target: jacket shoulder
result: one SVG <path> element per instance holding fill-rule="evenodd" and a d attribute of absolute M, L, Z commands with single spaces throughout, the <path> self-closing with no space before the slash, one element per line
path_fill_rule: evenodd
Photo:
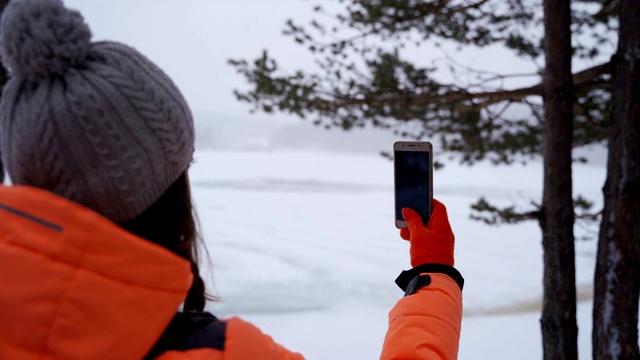
<path fill-rule="evenodd" d="M 290 351 L 278 344 L 269 336 L 263 333 L 252 324 L 236 317 L 226 320 L 219 320 L 214 316 L 208 313 L 178 313 L 167 329 L 147 357 L 149 359 L 157 358 L 162 360 L 195 359 L 204 359 L 213 360 L 218 359 L 239 360 L 248 359 L 299 360 L 303 359 L 302 355 Z"/>

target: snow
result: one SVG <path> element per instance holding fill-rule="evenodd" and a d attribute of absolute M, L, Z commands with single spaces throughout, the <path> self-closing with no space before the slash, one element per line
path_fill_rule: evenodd
<path fill-rule="evenodd" d="M 387 313 L 403 294 L 393 282 L 401 270 L 409 268 L 408 242 L 401 240 L 393 223 L 393 174 L 391 162 L 373 153 L 269 149 L 247 151 L 198 150 L 190 172 L 194 197 L 211 261 L 207 281 L 223 301 L 210 304 L 208 309 L 220 317 L 240 316 L 254 323 L 288 348 L 301 352 L 309 359 L 375 359 L 379 356 L 387 325 Z M 463 324 L 459 359 L 540 359 L 542 348 L 539 324 L 542 290 L 542 255 L 540 230 L 535 222 L 493 228 L 469 219 L 469 205 L 481 196 L 498 204 L 517 204 L 524 207 L 541 197 L 542 171 L 540 162 L 504 167 L 481 164 L 471 167 L 451 163 L 434 174 L 434 194 L 446 205 L 456 238 L 456 266 L 465 278 Z M 583 356 L 590 354 L 592 282 L 595 267 L 596 241 L 576 241 L 579 349 Z M 600 208 L 605 169 L 600 166 L 574 165 L 574 192 L 596 201 L 595 209 Z M 576 227 L 576 236 L 584 230 Z"/>

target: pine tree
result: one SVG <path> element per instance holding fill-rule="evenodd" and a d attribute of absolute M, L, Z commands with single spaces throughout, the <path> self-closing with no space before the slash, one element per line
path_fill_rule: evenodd
<path fill-rule="evenodd" d="M 622 0 L 620 8 L 620 25 L 618 49 L 612 60 L 613 84 L 613 109 L 609 130 L 607 178 L 604 188 L 605 203 L 599 237 L 595 281 L 592 342 L 594 359 L 640 359 L 638 344 L 638 302 L 640 295 L 640 26 L 640 3 L 636 0 Z"/>
<path fill-rule="evenodd" d="M 580 196 L 572 200 L 571 171 L 571 149 L 607 142 L 611 106 L 611 62 L 604 61 L 571 74 L 571 59 L 595 61 L 607 57 L 606 49 L 614 50 L 618 20 L 618 0 L 348 0 L 337 0 L 345 6 L 335 14 L 317 4 L 313 10 L 319 15 L 306 26 L 288 20 L 284 33 L 309 50 L 319 66 L 319 71 L 285 71 L 267 51 L 254 61 L 230 60 L 230 64 L 249 81 L 250 89 L 235 92 L 238 100 L 251 104 L 254 111 L 291 113 L 302 118 L 312 117 L 316 125 L 347 130 L 367 126 L 384 128 L 409 139 L 436 139 L 440 148 L 468 165 L 486 159 L 496 164 L 509 164 L 538 157 L 544 157 L 545 176 L 542 200 L 523 210 L 515 207 L 498 208 L 482 198 L 472 206 L 473 218 L 492 224 L 537 220 L 543 233 L 544 267 L 544 291 L 542 325 L 545 359 L 577 359 L 573 220 L 599 221 L 598 214 L 589 213 L 592 203 Z M 447 61 L 430 66 L 402 55 L 407 47 L 419 48 L 426 42 L 477 48 L 500 45 L 518 57 L 544 64 L 533 74 L 488 72 L 470 67 L 443 49 Z M 523 87 L 506 87 L 507 80 L 530 75 L 541 80 L 536 84 Z M 453 82 L 438 81 L 437 70 L 447 66 L 453 75 Z M 319 19 L 335 19 L 333 26 Z"/>

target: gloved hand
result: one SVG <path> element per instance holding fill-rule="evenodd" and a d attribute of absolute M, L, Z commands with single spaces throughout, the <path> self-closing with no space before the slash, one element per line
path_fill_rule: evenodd
<path fill-rule="evenodd" d="M 409 227 L 401 229 L 400 234 L 403 239 L 410 241 L 410 247 L 411 265 L 414 267 L 425 264 L 442 264 L 454 266 L 454 244 L 455 238 L 450 226 L 445 206 L 434 198 L 432 213 L 427 225 L 425 226 L 420 215 L 412 209 L 408 208 L 402 208 L 402 214 Z"/>

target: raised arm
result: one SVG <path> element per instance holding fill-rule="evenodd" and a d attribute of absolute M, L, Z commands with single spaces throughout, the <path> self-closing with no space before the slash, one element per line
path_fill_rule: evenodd
<path fill-rule="evenodd" d="M 462 291 L 464 280 L 460 274 L 454 267 L 454 243 L 455 239 L 448 220 L 446 209 L 443 204 L 433 199 L 433 211 L 428 224 L 424 225 L 419 214 L 411 209 L 403 209 L 403 216 L 409 227 L 401 229 L 400 235 L 404 239 L 410 241 L 411 270 L 403 271 L 395 282 L 405 291 L 405 296 L 399 300 L 389 314 L 389 326 L 384 342 L 381 359 L 457 359 L 462 315 Z"/>

